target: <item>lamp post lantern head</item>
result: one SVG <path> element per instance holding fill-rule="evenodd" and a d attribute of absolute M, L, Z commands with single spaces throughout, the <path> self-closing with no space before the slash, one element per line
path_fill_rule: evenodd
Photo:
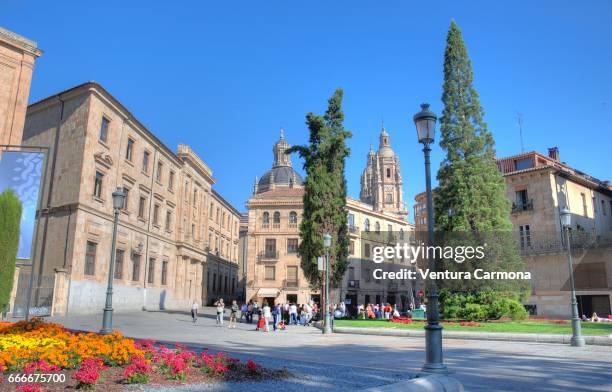
<path fill-rule="evenodd" d="M 112 193 L 113 207 L 115 210 L 119 210 L 123 208 L 124 203 L 125 195 L 123 188 L 117 188 L 117 190 L 116 191 Z"/>
<path fill-rule="evenodd" d="M 413 118 L 417 131 L 418 139 L 420 143 L 425 144 L 429 144 L 433 142 L 435 137 L 435 128 L 437 117 L 434 113 L 429 111 L 429 104 L 423 103 L 421 106 L 421 111 L 414 115 Z"/>
<path fill-rule="evenodd" d="M 563 228 L 567 228 L 571 227 L 571 214 L 568 208 L 566 207 L 565 207 L 561 209 L 560 214 L 561 221 Z"/>
<path fill-rule="evenodd" d="M 324 247 L 326 248 L 330 248 L 331 246 L 332 236 L 328 233 L 326 233 L 323 237 Z"/>

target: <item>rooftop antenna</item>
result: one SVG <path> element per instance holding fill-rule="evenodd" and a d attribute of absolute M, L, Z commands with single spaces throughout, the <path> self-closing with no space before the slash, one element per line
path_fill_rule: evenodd
<path fill-rule="evenodd" d="M 519 112 L 516 113 L 517 124 L 519 129 L 520 143 L 521 149 L 521 153 L 524 153 L 523 134 L 522 129 L 523 131 L 523 115 Z"/>

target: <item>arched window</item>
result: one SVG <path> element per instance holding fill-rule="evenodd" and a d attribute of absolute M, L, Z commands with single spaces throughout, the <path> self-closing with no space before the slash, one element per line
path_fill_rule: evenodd
<path fill-rule="evenodd" d="M 268 213 L 267 211 L 263 213 L 262 222 L 264 224 L 269 224 L 270 219 L 269 212 Z"/>
<path fill-rule="evenodd" d="M 380 233 L 380 224 L 381 223 L 377 222 L 375 224 L 375 229 L 376 233 Z"/>
<path fill-rule="evenodd" d="M 273 223 L 275 227 L 279 227 L 280 225 L 280 212 L 276 211 L 275 211 L 273 215 Z"/>
<path fill-rule="evenodd" d="M 295 211 L 291 211 L 289 215 L 289 223 L 292 224 L 297 224 L 297 213 Z"/>
<path fill-rule="evenodd" d="M 400 228 L 400 232 L 399 235 L 401 240 L 405 239 L 404 238 L 404 232 L 403 228 Z"/>
<path fill-rule="evenodd" d="M 370 231 L 370 223 L 368 218 L 366 218 L 364 224 L 364 229 L 367 233 L 368 232 Z"/>

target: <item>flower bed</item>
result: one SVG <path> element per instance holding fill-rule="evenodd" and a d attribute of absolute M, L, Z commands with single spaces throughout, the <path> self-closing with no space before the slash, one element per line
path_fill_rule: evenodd
<path fill-rule="evenodd" d="M 198 354 L 181 345 L 171 348 L 149 341 L 134 341 L 117 332 L 106 335 L 72 332 L 58 324 L 46 323 L 36 319 L 28 322 L 0 323 L 0 390 L 45 391 L 69 388 L 88 389 L 122 390 L 128 384 L 169 384 L 218 382 L 223 380 L 264 379 L 288 377 L 287 370 L 276 371 L 263 368 L 250 360 L 244 363 L 223 353 L 211 353 L 206 350 Z"/>

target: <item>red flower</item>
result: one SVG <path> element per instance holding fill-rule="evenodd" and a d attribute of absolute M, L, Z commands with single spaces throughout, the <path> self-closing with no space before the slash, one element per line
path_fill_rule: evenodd
<path fill-rule="evenodd" d="M 99 380 L 101 371 L 105 369 L 103 361 L 98 358 L 92 358 L 86 358 L 82 363 L 80 367 L 77 371 L 73 377 L 78 381 L 78 385 L 85 388 L 92 387 Z"/>
<path fill-rule="evenodd" d="M 260 366 L 253 361 L 254 360 L 248 360 L 247 364 L 247 368 L 251 371 L 256 371 L 259 367 Z"/>
<path fill-rule="evenodd" d="M 43 390 L 41 385 L 39 384 L 23 384 L 25 385 L 21 385 L 17 386 L 17 389 L 22 392 L 42 392 Z"/>

